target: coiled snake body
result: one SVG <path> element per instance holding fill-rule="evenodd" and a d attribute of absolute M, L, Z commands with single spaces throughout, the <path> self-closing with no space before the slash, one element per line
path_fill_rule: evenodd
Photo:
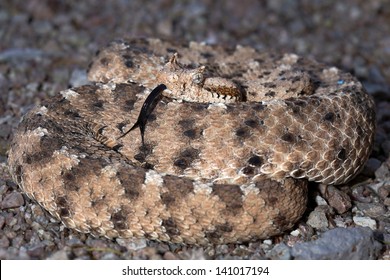
<path fill-rule="evenodd" d="M 9 166 L 14 179 L 28 196 L 35 200 L 68 227 L 98 236 L 130 238 L 139 237 L 177 243 L 201 244 L 242 242 L 277 235 L 292 227 L 302 215 L 306 207 L 308 180 L 328 184 L 341 184 L 355 176 L 365 163 L 371 150 L 375 128 L 374 104 L 358 81 L 351 75 L 293 54 L 278 55 L 260 52 L 248 47 L 226 48 L 197 43 L 174 43 L 157 39 L 132 39 L 113 42 L 98 54 L 89 71 L 89 78 L 97 83 L 66 90 L 38 106 L 26 115 L 15 134 L 9 154 Z M 148 113 L 143 142 L 137 129 L 125 134 L 136 122 L 147 95 L 160 83 L 167 87 Z"/>

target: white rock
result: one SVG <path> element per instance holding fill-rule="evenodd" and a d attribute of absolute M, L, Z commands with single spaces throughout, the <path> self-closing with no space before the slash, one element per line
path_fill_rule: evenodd
<path fill-rule="evenodd" d="M 328 205 L 325 199 L 318 195 L 315 197 L 315 200 L 318 206 L 323 205 Z"/>
<path fill-rule="evenodd" d="M 290 233 L 291 235 L 296 237 L 300 235 L 300 230 L 296 229 L 298 230 L 295 230 Z"/>
<path fill-rule="evenodd" d="M 263 240 L 263 243 L 267 245 L 272 245 L 272 240 L 270 239 L 265 239 L 267 240 Z"/>
<path fill-rule="evenodd" d="M 375 220 L 368 217 L 360 217 L 356 216 L 352 218 L 355 224 L 363 227 L 368 227 L 372 229 L 373 230 L 377 229 L 376 221 Z"/>

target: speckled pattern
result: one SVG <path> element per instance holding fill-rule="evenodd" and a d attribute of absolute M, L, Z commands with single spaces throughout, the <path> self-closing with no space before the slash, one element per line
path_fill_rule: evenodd
<path fill-rule="evenodd" d="M 89 71 L 89 79 L 101 83 L 65 90 L 26 115 L 15 136 L 9 155 L 9 165 L 14 178 L 27 194 L 71 228 L 109 238 L 122 237 L 143 237 L 176 243 L 202 244 L 240 242 L 273 236 L 291 227 L 302 215 L 306 207 L 307 180 L 333 184 L 344 183 L 357 174 L 366 161 L 371 150 L 375 128 L 375 116 L 373 103 L 359 82 L 353 77 L 333 67 L 328 67 L 292 54 L 281 55 L 262 53 L 248 47 L 225 48 L 192 42 L 174 43 L 153 39 L 138 39 L 113 42 L 98 54 Z M 167 84 L 168 89 L 148 120 L 143 147 L 138 129 L 133 131 L 123 138 L 118 139 L 136 120 L 147 94 L 159 83 Z M 240 97 L 232 103 L 226 102 L 232 91 Z M 176 69 L 171 69 L 173 58 L 177 52 Z M 199 68 L 203 69 L 201 83 L 197 82 L 199 77 Z M 186 97 L 186 92 L 193 93 L 189 101 Z M 205 102 L 211 97 L 212 103 Z"/>

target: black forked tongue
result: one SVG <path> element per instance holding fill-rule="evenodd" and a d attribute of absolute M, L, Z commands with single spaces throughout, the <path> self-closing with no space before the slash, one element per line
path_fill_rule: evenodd
<path fill-rule="evenodd" d="M 147 121 L 150 115 L 153 111 L 159 101 L 161 100 L 162 96 L 162 92 L 167 88 L 164 84 L 160 84 L 155 88 L 152 91 L 148 96 L 144 102 L 137 120 L 135 124 L 126 132 L 117 139 L 119 139 L 125 136 L 131 131 L 138 127 L 139 127 L 141 134 L 142 141 L 142 145 L 145 146 L 144 143 L 144 134 Z"/>

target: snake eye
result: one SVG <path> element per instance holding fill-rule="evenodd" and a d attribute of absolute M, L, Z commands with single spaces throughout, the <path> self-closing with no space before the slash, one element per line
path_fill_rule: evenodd
<path fill-rule="evenodd" d="M 202 66 L 197 69 L 196 70 L 192 77 L 192 82 L 197 85 L 203 85 L 205 79 L 204 74 L 205 66 Z"/>

